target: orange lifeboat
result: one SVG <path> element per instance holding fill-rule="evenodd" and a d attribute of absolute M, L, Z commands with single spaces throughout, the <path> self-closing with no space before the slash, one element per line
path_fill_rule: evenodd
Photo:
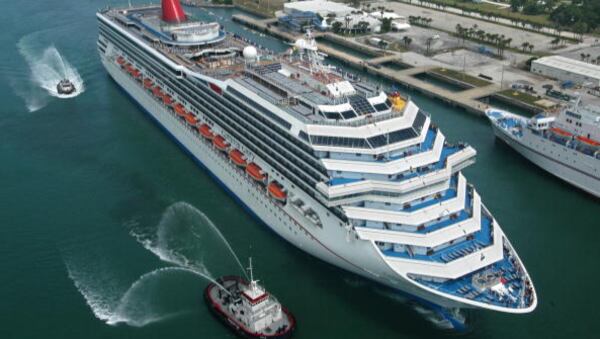
<path fill-rule="evenodd" d="M 234 164 L 240 167 L 246 167 L 247 163 L 244 154 L 240 151 L 236 149 L 233 149 L 233 150 L 229 152 L 229 156 Z"/>
<path fill-rule="evenodd" d="M 158 97 L 162 97 L 163 94 L 162 93 L 160 86 L 155 86 L 152 91 L 154 96 Z"/>
<path fill-rule="evenodd" d="M 600 142 L 596 141 L 592 139 L 581 136 L 578 136 L 577 139 L 582 142 L 592 146 L 596 146 L 596 147 L 600 146 Z"/>
<path fill-rule="evenodd" d="M 287 198 L 287 194 L 279 183 L 275 181 L 271 181 L 268 186 L 268 191 L 270 195 L 270 196 L 279 201 L 284 202 L 285 202 Z"/>
<path fill-rule="evenodd" d="M 213 140 L 213 143 L 216 148 L 221 151 L 227 151 L 228 146 L 229 148 L 229 143 L 226 141 L 224 137 L 220 135 L 216 135 Z"/>
<path fill-rule="evenodd" d="M 131 75 L 135 78 L 139 78 L 141 76 L 141 72 L 139 70 L 135 69 L 134 68 L 131 72 Z"/>
<path fill-rule="evenodd" d="M 267 177 L 267 176 L 257 164 L 253 163 L 249 163 L 246 168 L 246 172 L 255 180 L 259 182 L 263 182 L 264 183 Z"/>
<path fill-rule="evenodd" d="M 117 63 L 117 64 L 122 65 L 125 63 L 125 59 L 121 56 L 120 56 L 116 59 Z"/>
<path fill-rule="evenodd" d="M 551 131 L 559 135 L 563 136 L 568 137 L 572 136 L 572 134 L 566 131 L 556 127 L 552 128 L 551 127 Z"/>
<path fill-rule="evenodd" d="M 152 87 L 153 83 L 151 79 L 147 78 L 146 78 L 143 80 L 144 86 L 146 89 L 150 89 Z"/>
<path fill-rule="evenodd" d="M 180 103 L 178 103 L 174 105 L 174 110 L 176 113 L 178 115 L 185 118 L 186 117 L 188 113 L 185 111 L 184 106 Z"/>
<path fill-rule="evenodd" d="M 214 138 L 214 134 L 212 132 L 210 128 L 207 124 L 202 124 L 199 129 L 200 134 L 205 138 L 209 140 L 211 140 Z"/>
<path fill-rule="evenodd" d="M 198 122 L 195 116 L 189 113 L 185 115 L 185 119 L 188 124 L 194 127 L 197 123 Z"/>
<path fill-rule="evenodd" d="M 172 105 L 173 101 L 172 97 L 170 95 L 166 94 L 165 93 L 162 97 L 163 103 L 168 106 Z"/>

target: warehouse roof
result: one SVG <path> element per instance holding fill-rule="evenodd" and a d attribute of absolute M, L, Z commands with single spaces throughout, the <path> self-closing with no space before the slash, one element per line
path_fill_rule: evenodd
<path fill-rule="evenodd" d="M 330 1 L 322 0 L 310 0 L 306 1 L 299 1 L 287 3 L 284 4 L 284 9 L 291 9 L 299 11 L 315 12 L 320 14 L 335 13 L 339 15 L 345 15 L 355 10 L 355 8 L 348 6 L 344 4 Z"/>
<path fill-rule="evenodd" d="M 555 68 L 565 71 L 586 76 L 590 78 L 600 79 L 600 66 L 589 63 L 584 62 L 573 59 L 560 56 L 547 56 L 534 60 L 533 63 Z"/>

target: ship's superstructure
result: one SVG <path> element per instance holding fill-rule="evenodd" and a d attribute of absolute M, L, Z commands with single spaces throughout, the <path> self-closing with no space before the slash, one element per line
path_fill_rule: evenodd
<path fill-rule="evenodd" d="M 159 5 L 138 8 L 108 9 L 98 13 L 100 32 L 98 47 L 102 62 L 111 76 L 154 120 L 263 222 L 292 244 L 326 261 L 407 294 L 425 303 L 450 308 L 475 307 L 515 313 L 531 312 L 537 305 L 536 294 L 528 274 L 504 233 L 460 170 L 474 162 L 475 150 L 468 145 L 450 143 L 428 115 L 413 102 L 323 63 L 323 58 L 310 34 L 296 42 L 290 50 L 280 55 L 253 45 L 250 41 L 223 31 L 218 24 L 196 21 L 186 14 L 183 21 L 164 20 Z"/>
<path fill-rule="evenodd" d="M 515 114 L 492 108 L 488 109 L 486 113 L 492 124 L 496 136 L 530 160 L 550 173 L 597 197 L 600 197 L 600 107 L 582 104 L 579 99 L 564 109 L 556 116 L 540 114 L 528 119 Z"/>
<path fill-rule="evenodd" d="M 251 258 L 249 270 L 250 278 L 249 282 L 238 276 L 228 276 L 222 277 L 211 283 L 205 289 L 204 296 L 209 308 L 229 327 L 242 337 L 257 338 L 268 338 L 281 339 L 291 337 L 296 327 L 296 321 L 293 315 L 279 303 L 280 302 L 253 278 L 252 263 Z"/>

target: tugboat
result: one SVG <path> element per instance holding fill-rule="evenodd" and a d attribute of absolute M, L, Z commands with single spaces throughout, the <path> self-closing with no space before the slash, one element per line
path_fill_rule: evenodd
<path fill-rule="evenodd" d="M 62 79 L 57 85 L 57 90 L 58 94 L 65 95 L 71 94 L 72 93 L 76 91 L 76 89 L 72 82 L 67 79 Z"/>
<path fill-rule="evenodd" d="M 204 294 L 205 301 L 212 312 L 225 324 L 241 337 L 246 338 L 290 338 L 295 328 L 296 323 L 293 315 L 277 301 L 275 297 L 269 293 L 253 279 L 251 258 L 248 270 L 250 274 L 250 282 L 239 276 L 225 276 L 218 279 L 206 287 Z"/>

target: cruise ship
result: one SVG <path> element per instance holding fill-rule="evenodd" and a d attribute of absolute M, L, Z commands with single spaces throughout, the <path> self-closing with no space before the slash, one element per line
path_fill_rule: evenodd
<path fill-rule="evenodd" d="M 297 40 L 287 52 L 276 54 L 224 29 L 217 23 L 197 20 L 183 10 L 177 0 L 163 0 L 161 5 L 124 8 L 107 8 L 98 12 L 99 35 L 97 46 L 101 61 L 110 76 L 169 136 L 251 213 L 284 239 L 313 256 L 378 283 L 433 310 L 453 326 L 460 326 L 459 309 L 473 308 L 512 313 L 526 313 L 536 309 L 537 297 L 533 284 L 519 256 L 473 186 L 468 183 L 461 170 L 474 162 L 476 151 L 467 144 L 450 142 L 422 109 L 398 93 L 380 88 L 336 67 L 326 65 L 314 39 L 309 35 Z"/>
<path fill-rule="evenodd" d="M 487 109 L 486 114 L 491 122 L 495 135 L 526 158 L 553 175 L 595 196 L 600 198 L 600 107 L 585 105 L 578 99 L 555 116 L 541 113 L 529 119 L 512 113 L 493 108 Z"/>

